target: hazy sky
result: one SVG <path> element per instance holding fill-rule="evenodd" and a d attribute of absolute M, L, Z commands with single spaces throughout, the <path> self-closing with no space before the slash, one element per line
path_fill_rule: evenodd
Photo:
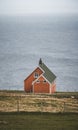
<path fill-rule="evenodd" d="M 55 13 L 78 13 L 78 0 L 0 0 L 0 14 L 11 14 L 15 15 L 19 14 L 17 15 L 28 14 L 36 14 L 34 13 L 39 14 Z"/>

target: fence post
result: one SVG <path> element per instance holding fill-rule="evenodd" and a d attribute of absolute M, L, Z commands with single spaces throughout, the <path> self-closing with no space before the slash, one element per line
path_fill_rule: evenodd
<path fill-rule="evenodd" d="M 17 103 L 17 112 L 19 112 L 19 98 L 18 96 Z"/>
<path fill-rule="evenodd" d="M 65 101 L 64 103 L 64 107 L 63 112 L 65 112 Z"/>

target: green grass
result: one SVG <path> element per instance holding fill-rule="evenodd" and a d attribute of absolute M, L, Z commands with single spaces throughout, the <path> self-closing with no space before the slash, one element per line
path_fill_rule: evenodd
<path fill-rule="evenodd" d="M 17 129 L 22 130 L 77 130 L 78 128 L 78 114 L 74 113 L 59 113 L 55 114 L 51 113 L 43 113 L 37 112 L 31 113 L 23 112 L 19 113 L 21 112 L 17 113 L 18 112 L 12 112 L 10 113 L 0 113 L 0 130 L 19 130 Z"/>

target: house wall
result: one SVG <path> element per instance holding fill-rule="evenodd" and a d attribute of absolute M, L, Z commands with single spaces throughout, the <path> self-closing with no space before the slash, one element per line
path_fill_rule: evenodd
<path fill-rule="evenodd" d="M 34 75 L 35 72 L 39 74 L 40 75 L 44 72 L 38 67 L 27 77 L 24 81 L 24 88 L 25 92 L 32 92 L 32 82 L 35 80 L 37 79 L 35 78 Z"/>
<path fill-rule="evenodd" d="M 56 90 L 56 85 L 54 81 L 51 86 L 51 93 L 54 93 Z"/>
<path fill-rule="evenodd" d="M 44 82 L 45 79 L 42 77 L 40 77 L 33 85 L 33 92 L 36 93 L 49 93 L 49 88 L 50 86 L 48 82 L 46 82 L 48 81 Z"/>

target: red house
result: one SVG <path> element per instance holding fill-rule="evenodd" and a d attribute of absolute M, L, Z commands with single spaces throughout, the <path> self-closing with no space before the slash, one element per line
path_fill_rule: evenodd
<path fill-rule="evenodd" d="M 27 93 L 31 92 L 36 93 L 50 93 L 50 94 L 55 92 L 56 90 L 56 86 L 55 81 L 56 77 L 55 74 L 52 73 L 47 66 L 43 63 L 41 59 L 39 61 L 39 66 L 27 77 L 24 81 L 24 88 L 25 92 L 29 92 Z"/>

